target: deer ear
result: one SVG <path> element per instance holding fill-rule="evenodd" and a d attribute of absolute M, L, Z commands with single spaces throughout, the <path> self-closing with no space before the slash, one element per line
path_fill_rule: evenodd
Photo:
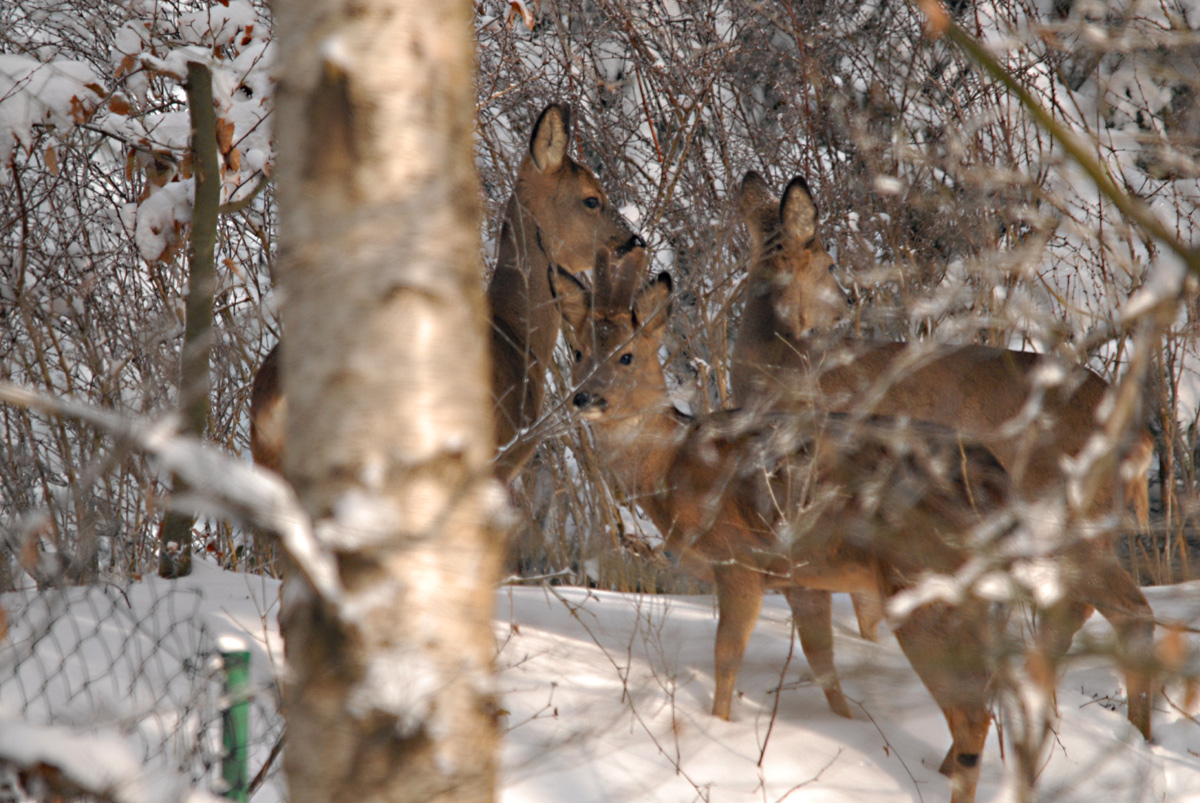
<path fill-rule="evenodd" d="M 570 138 L 570 110 L 567 105 L 554 103 L 549 105 L 543 110 L 534 127 L 530 143 L 530 153 L 536 167 L 543 172 L 551 172 L 560 169 L 567 157 L 567 150 Z"/>
<path fill-rule="evenodd" d="M 560 267 L 551 265 L 549 269 L 549 276 L 552 293 L 564 319 L 573 331 L 578 332 L 585 321 L 592 306 L 590 293 L 585 285 L 577 278 Z"/>
<path fill-rule="evenodd" d="M 815 237 L 818 211 L 804 177 L 796 176 L 789 184 L 785 191 L 780 211 L 781 224 L 788 235 L 805 243 Z"/>
<path fill-rule="evenodd" d="M 738 209 L 755 246 L 760 245 L 778 223 L 779 200 L 772 194 L 764 179 L 756 171 L 750 171 L 745 175 L 740 186 L 737 199 Z"/>
<path fill-rule="evenodd" d="M 668 273 L 662 271 L 659 275 L 642 287 L 634 299 L 632 320 L 635 327 L 641 326 L 644 332 L 654 335 L 663 328 L 670 314 L 670 305 L 672 290 L 672 282 Z"/>

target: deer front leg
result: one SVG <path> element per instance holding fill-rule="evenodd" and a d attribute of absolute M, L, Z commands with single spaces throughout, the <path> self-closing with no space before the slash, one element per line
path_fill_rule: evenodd
<path fill-rule="evenodd" d="M 732 699 L 735 682 L 749 639 L 760 613 L 765 590 L 762 573 L 753 569 L 734 565 L 714 565 L 714 577 L 717 590 L 719 616 L 715 647 L 715 683 L 713 716 L 729 721 Z"/>
<path fill-rule="evenodd" d="M 979 763 L 990 725 L 990 715 L 986 705 L 969 703 L 942 709 L 953 736 L 953 744 L 940 771 L 951 779 L 952 787 L 951 803 L 974 803 L 980 772 Z"/>
<path fill-rule="evenodd" d="M 959 607 L 933 603 L 914 610 L 894 632 L 910 663 L 943 712 L 951 733 L 952 745 L 939 770 L 952 781 L 952 803 L 970 803 L 974 800 L 980 772 L 979 763 L 990 724 L 989 708 L 995 674 L 989 656 L 989 630 L 984 607 L 969 604 Z"/>
<path fill-rule="evenodd" d="M 884 619 L 882 598 L 876 592 L 854 592 L 851 596 L 861 637 L 872 642 L 879 641 L 879 623 Z"/>
<path fill-rule="evenodd" d="M 833 643 L 831 597 L 830 592 L 799 588 L 791 588 L 786 594 L 800 638 L 802 650 L 816 679 L 821 686 L 831 709 L 840 716 L 853 718 L 840 685 L 833 659 Z"/>

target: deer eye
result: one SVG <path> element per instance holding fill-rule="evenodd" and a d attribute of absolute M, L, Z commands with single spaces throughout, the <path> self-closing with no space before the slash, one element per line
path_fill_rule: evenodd
<path fill-rule="evenodd" d="M 633 357 L 632 353 L 626 353 L 619 358 L 619 362 L 623 365 L 629 365 L 632 363 Z"/>
<path fill-rule="evenodd" d="M 590 209 L 595 209 L 600 206 L 600 202 L 599 197 L 591 197 L 585 198 L 583 202 L 584 206 Z"/>
<path fill-rule="evenodd" d="M 575 363 L 581 362 L 583 354 L 579 350 L 575 350 L 574 353 Z"/>

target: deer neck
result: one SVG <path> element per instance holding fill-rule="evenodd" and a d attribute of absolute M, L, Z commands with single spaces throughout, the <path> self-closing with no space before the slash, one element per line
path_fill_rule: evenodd
<path fill-rule="evenodd" d="M 628 497 L 645 511 L 665 535 L 670 530 L 672 519 L 669 511 L 666 481 L 669 470 L 681 451 L 694 420 L 665 402 L 661 407 L 645 410 L 634 416 L 592 424 L 597 447 Z"/>
<path fill-rule="evenodd" d="M 487 293 L 492 322 L 500 327 L 518 348 L 528 353 L 539 363 L 548 364 L 558 332 L 559 314 L 554 304 L 548 277 L 551 262 L 545 241 L 545 234 L 527 208 L 515 193 L 509 200 L 501 230 L 497 262 Z"/>
<path fill-rule="evenodd" d="M 786 319 L 779 308 L 777 289 L 773 286 L 774 275 L 759 267 L 752 272 L 747 284 L 746 304 L 731 358 L 731 382 L 738 405 L 753 404 L 758 393 L 777 386 L 778 368 L 805 368 L 809 365 L 810 338 L 801 336 L 796 321 Z"/>
<path fill-rule="evenodd" d="M 782 334 L 787 339 L 800 340 L 806 326 L 800 305 L 801 299 L 797 286 L 798 278 L 772 254 L 782 248 L 774 238 L 764 243 L 755 254 L 754 263 L 747 279 L 746 307 L 743 316 L 743 326 L 747 327 L 753 341 L 773 340 Z"/>

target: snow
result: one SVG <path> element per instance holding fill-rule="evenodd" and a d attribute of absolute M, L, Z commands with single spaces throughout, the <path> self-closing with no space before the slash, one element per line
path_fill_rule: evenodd
<path fill-rule="evenodd" d="M 135 241 L 142 257 L 148 264 L 154 264 L 171 248 L 179 243 L 181 235 L 179 226 L 191 221 L 194 190 L 194 179 L 170 183 L 156 190 L 138 206 L 135 233 Z"/>
<path fill-rule="evenodd" d="M 226 5 L 215 5 L 203 10 L 183 14 L 180 19 L 179 29 L 185 41 L 190 44 L 208 46 L 229 44 L 239 36 L 262 39 L 266 35 L 265 26 L 257 25 L 258 19 L 256 12 L 250 4 L 239 0 L 233 0 Z"/>
<path fill-rule="evenodd" d="M 365 665 L 365 675 L 352 691 L 347 704 L 350 713 L 362 717 L 370 717 L 376 712 L 386 712 L 396 716 L 396 732 L 404 739 L 418 734 L 433 712 L 433 704 L 444 683 L 439 666 L 420 651 L 403 644 L 381 652 Z"/>
<path fill-rule="evenodd" d="M 52 125 L 65 132 L 89 118 L 99 102 L 104 83 L 89 65 L 79 61 L 60 59 L 45 63 L 21 54 L 0 53 L 0 182 L 7 181 L 10 161 L 16 144 L 29 149 L 32 144 L 32 128 L 36 125 Z"/>
<path fill-rule="evenodd" d="M 643 801 L 938 801 L 949 799 L 949 782 L 936 772 L 950 739 L 941 715 L 886 629 L 878 644 L 860 639 L 848 598 L 835 594 L 835 656 L 855 717 L 848 721 L 831 713 L 792 640 L 788 609 L 782 597 L 769 594 L 738 679 L 732 722 L 710 717 L 715 608 L 712 596 L 651 596 L 562 587 L 508 587 L 496 591 L 497 682 L 504 714 L 500 799 L 507 803 Z M 251 649 L 255 700 L 250 773 L 262 766 L 271 744 L 260 737 L 277 708 L 270 690 L 282 653 L 276 619 L 279 590 L 277 581 L 225 571 L 198 559 L 192 577 L 172 583 L 148 578 L 113 595 L 126 615 L 97 617 L 96 589 L 66 591 L 55 618 L 56 633 L 87 633 L 85 625 L 100 620 L 81 651 L 66 635 L 58 635 L 62 655 L 43 654 L 49 639 L 38 642 L 39 659 L 18 663 L 17 674 L 29 688 L 43 665 L 77 652 L 95 677 L 117 672 L 120 687 L 140 689 L 143 695 L 116 696 L 88 722 L 67 681 L 51 686 L 50 705 L 19 715 L 13 682 L 0 682 L 0 753 L 35 754 L 122 784 L 123 800 L 182 800 L 188 793 L 165 780 L 172 753 L 137 762 L 137 741 L 102 723 L 146 717 L 152 703 L 163 713 L 163 690 L 188 681 L 183 666 L 209 641 L 238 637 Z M 1200 801 L 1200 723 L 1180 710 L 1186 694 L 1172 681 L 1154 711 L 1155 742 L 1147 745 L 1125 720 L 1120 678 L 1104 658 L 1079 655 L 1059 682 L 1057 731 L 1038 782 L 1039 799 L 1069 801 Z M 1146 590 L 1159 620 L 1200 626 L 1200 582 Z M 185 632 L 172 641 L 178 648 L 152 659 L 134 624 L 164 617 L 165 602 L 174 599 Z M 980 802 L 1007 800 L 1005 764 L 994 728 L 982 760 Z M 14 623 L 9 643 L 28 650 L 32 591 L 0 596 Z M 412 706 L 439 679 L 425 667 L 421 689 L 381 685 L 401 695 L 392 701 L 356 701 L 373 709 Z M 282 800 L 282 780 L 277 776 L 250 799 L 264 802 Z M 414 677 L 412 656 L 394 655 L 394 676 Z M 1104 640 L 1108 624 L 1094 617 L 1083 631 L 1089 639 Z M 387 655 L 370 673 L 388 674 Z M 141 666 L 142 677 L 127 676 L 133 664 Z M 1187 635 L 1194 656 L 1198 636 Z"/>
<path fill-rule="evenodd" d="M 1135 291 L 1118 314 L 1118 319 L 1127 324 L 1132 323 L 1159 307 L 1171 309 L 1182 295 L 1185 281 L 1189 275 L 1186 263 L 1173 252 L 1164 248 L 1152 266 L 1142 287 Z M 1186 312 L 1180 309 L 1177 313 L 1182 323 L 1186 324 Z"/>
<path fill-rule="evenodd" d="M 5 718 L 0 720 L 0 755 L 10 758 L 25 767 L 40 762 L 66 769 L 67 777 L 87 789 L 106 790 L 116 803 L 141 803 L 149 801 L 140 777 L 139 761 L 120 739 L 109 736 L 82 735 L 61 727 L 35 727 L 22 722 Z"/>
<path fill-rule="evenodd" d="M 381 494 L 352 489 L 334 502 L 332 517 L 317 524 L 320 541 L 333 548 L 349 551 L 377 546 L 384 543 L 398 531 L 405 520 L 404 515 Z"/>

